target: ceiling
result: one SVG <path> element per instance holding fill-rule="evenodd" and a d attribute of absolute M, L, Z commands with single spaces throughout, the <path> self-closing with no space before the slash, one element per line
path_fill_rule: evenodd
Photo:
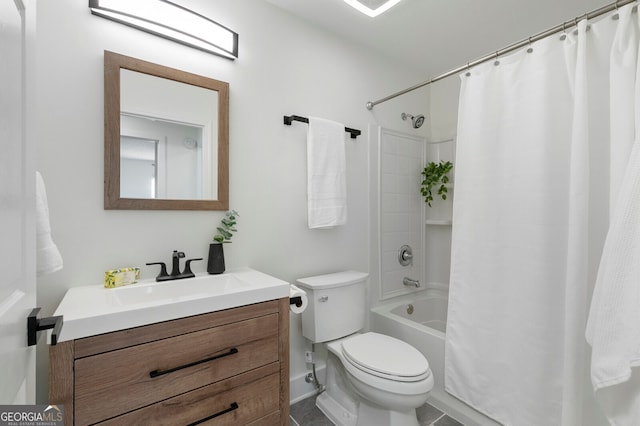
<path fill-rule="evenodd" d="M 398 66 L 408 66 L 424 73 L 426 80 L 453 69 L 519 41 L 608 4 L 609 0 L 404 0 L 379 17 L 371 18 L 358 12 L 341 0 L 265 0 L 270 3 L 341 36 L 374 49 L 398 62 Z"/>

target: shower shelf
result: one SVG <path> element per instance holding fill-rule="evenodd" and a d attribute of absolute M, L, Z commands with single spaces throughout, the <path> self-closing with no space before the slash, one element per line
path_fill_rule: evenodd
<path fill-rule="evenodd" d="M 456 136 L 445 139 L 436 140 L 428 141 L 427 144 L 432 145 L 440 144 L 444 143 L 455 142 L 455 137 Z"/>
<path fill-rule="evenodd" d="M 452 224 L 452 220 L 431 219 L 427 219 L 425 222 L 426 225 L 448 226 L 451 226 Z"/>

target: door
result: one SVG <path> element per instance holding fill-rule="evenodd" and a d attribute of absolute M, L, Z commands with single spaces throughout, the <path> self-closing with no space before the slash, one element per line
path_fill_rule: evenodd
<path fill-rule="evenodd" d="M 26 317 L 35 305 L 35 167 L 33 146 L 27 143 L 33 124 L 29 119 L 29 106 L 26 101 L 30 93 L 26 84 L 31 79 L 27 65 L 35 62 L 30 59 L 31 50 L 29 46 L 35 31 L 30 26 L 35 22 L 34 11 L 29 8 L 36 6 L 34 0 L 0 0 L 0 242 L 0 334 L 0 404 L 35 404 L 35 346 L 27 347 Z"/>

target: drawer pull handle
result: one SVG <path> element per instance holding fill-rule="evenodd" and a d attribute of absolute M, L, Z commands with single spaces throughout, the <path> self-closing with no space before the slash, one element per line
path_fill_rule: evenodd
<path fill-rule="evenodd" d="M 235 410 L 239 408 L 239 406 L 236 402 L 232 402 L 234 403 L 231 403 L 229 408 L 226 409 L 212 415 L 189 424 L 188 426 L 194 426 L 205 422 L 214 418 L 225 414 Z"/>
<path fill-rule="evenodd" d="M 231 348 L 228 352 L 197 361 L 191 363 L 176 367 L 166 370 L 154 370 L 149 373 L 149 376 L 152 378 L 167 374 L 183 369 L 187 368 L 204 363 L 221 358 L 238 353 L 238 348 Z"/>

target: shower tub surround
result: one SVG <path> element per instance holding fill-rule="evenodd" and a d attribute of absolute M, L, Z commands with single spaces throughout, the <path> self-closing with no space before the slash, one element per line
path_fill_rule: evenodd
<path fill-rule="evenodd" d="M 424 203 L 420 196 L 420 173 L 423 168 L 426 142 L 425 138 L 381 128 L 379 134 L 379 159 L 380 163 L 379 174 L 379 204 L 375 208 L 379 210 L 379 251 L 375 261 L 378 265 L 381 282 L 379 298 L 383 300 L 417 292 L 418 288 L 402 284 L 405 277 L 423 282 L 424 249 Z M 405 244 L 413 249 L 413 257 L 405 267 L 398 261 L 398 252 Z"/>
<path fill-rule="evenodd" d="M 497 423 L 445 392 L 444 387 L 444 362 L 447 310 L 448 301 L 446 292 L 438 290 L 427 290 L 424 294 L 415 299 L 405 298 L 401 301 L 397 300 L 379 306 L 372 309 L 371 322 L 372 330 L 398 338 L 410 344 L 419 350 L 427 359 L 434 377 L 434 387 L 429 398 L 428 403 L 445 412 L 466 425 L 491 426 L 499 426 Z"/>

